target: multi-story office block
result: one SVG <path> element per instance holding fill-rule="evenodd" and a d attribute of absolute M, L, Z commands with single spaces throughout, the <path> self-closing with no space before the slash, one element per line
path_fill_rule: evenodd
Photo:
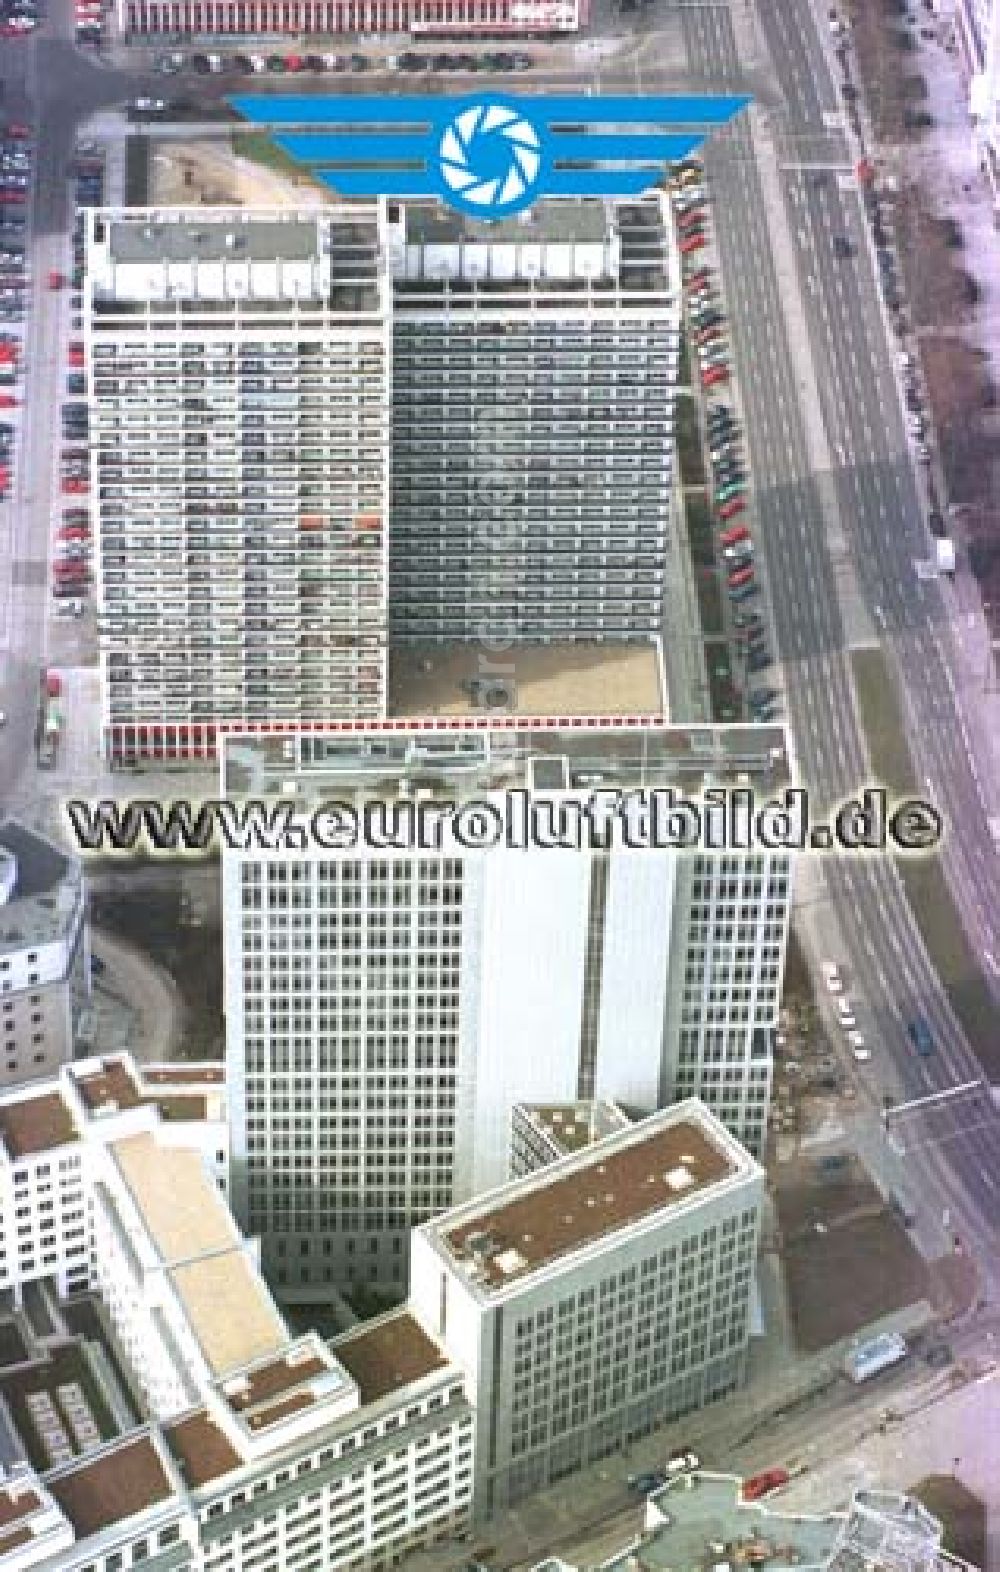
<path fill-rule="evenodd" d="M 0 1086 L 13 1086 L 53 1074 L 60 1065 L 72 1058 L 75 1034 L 90 997 L 89 955 L 85 890 L 81 865 L 45 838 L 9 819 L 0 824 Z"/>
<path fill-rule="evenodd" d="M 631 202 L 544 201 L 517 219 L 483 228 L 438 205 L 406 205 L 388 231 L 394 284 L 392 526 L 390 540 L 390 627 L 395 641 L 656 641 L 662 632 L 664 575 L 677 548 L 671 524 L 673 406 L 679 355 L 680 277 L 663 192 Z"/>
<path fill-rule="evenodd" d="M 264 1240 L 265 1264 L 280 1292 L 319 1297 L 329 1281 L 404 1284 L 409 1227 L 507 1178 L 514 1106 L 610 1098 L 641 1114 L 696 1094 L 753 1150 L 762 1144 L 789 912 L 789 853 L 747 850 L 720 855 L 641 851 L 617 842 L 593 851 L 545 846 L 546 825 L 516 822 L 485 852 L 447 835 L 418 849 L 406 825 L 445 801 L 485 800 L 501 825 L 527 801 L 581 808 L 598 788 L 607 799 L 644 787 L 692 793 L 737 782 L 776 792 L 789 781 L 786 740 L 781 727 L 607 727 L 599 730 L 438 728 L 408 731 L 391 724 L 382 729 L 282 739 L 225 739 L 222 794 L 277 795 L 306 817 L 317 804 L 344 799 L 362 819 L 372 799 L 384 803 L 369 840 L 289 852 L 228 851 L 223 856 L 225 981 L 233 1204 L 244 1228 Z"/>
<path fill-rule="evenodd" d="M 116 0 L 116 21 L 123 35 L 213 36 L 233 42 L 242 37 L 349 33 L 440 35 L 453 36 L 457 33 L 518 36 L 578 30 L 589 18 L 589 0 Z"/>
<path fill-rule="evenodd" d="M 134 210 L 89 213 L 85 329 L 91 390 L 104 745 L 109 759 L 211 757 L 220 727 L 382 716 L 385 704 L 387 543 L 389 306 L 383 207 L 361 204 L 302 213 Z"/>
<path fill-rule="evenodd" d="M 655 1426 L 733 1390 L 743 1377 L 749 1333 L 751 1292 L 764 1187 L 763 1171 L 700 1103 L 681 1103 L 428 1223 L 415 1231 L 411 1253 L 411 1305 L 467 1374 L 477 1397 L 476 1512 L 487 1515 L 645 1434 Z"/>
<path fill-rule="evenodd" d="M 99 1380 L 93 1377 L 89 1342 L 35 1361 L 29 1383 L 4 1384 L 4 1477 L 0 1500 L 0 1556 L 5 1566 L 114 1569 L 146 1562 L 194 1572 L 241 1572 L 279 1566 L 293 1572 L 378 1572 L 409 1550 L 466 1528 L 472 1499 L 474 1426 L 463 1373 L 407 1308 L 359 1327 L 330 1347 L 314 1333 L 292 1336 L 257 1270 L 255 1246 L 238 1234 L 204 1154 L 212 1136 L 200 1126 L 212 1098 L 189 1073 L 175 1084 L 120 1057 L 65 1066 L 55 1080 L 0 1097 L 0 1270 L 4 1286 L 18 1303 L 28 1286 L 50 1278 L 61 1295 L 96 1290 L 115 1334 Z M 137 1423 L 118 1385 L 129 1369 L 142 1399 Z M 23 1238 L 25 1207 L 40 1237 Z"/>

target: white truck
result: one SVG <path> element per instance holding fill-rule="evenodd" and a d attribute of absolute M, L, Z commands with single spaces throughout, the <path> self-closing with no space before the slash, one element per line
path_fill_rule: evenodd
<path fill-rule="evenodd" d="M 859 1343 L 850 1349 L 845 1357 L 843 1367 L 845 1373 L 854 1384 L 860 1384 L 900 1362 L 906 1357 L 908 1350 L 905 1338 L 899 1333 L 884 1333 Z"/>

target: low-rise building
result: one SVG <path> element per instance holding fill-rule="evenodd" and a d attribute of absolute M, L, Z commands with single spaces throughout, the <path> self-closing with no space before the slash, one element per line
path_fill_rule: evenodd
<path fill-rule="evenodd" d="M 34 1465 L 20 1464 L 0 1492 L 0 1568 L 52 1567 L 112 1572 L 137 1563 L 220 1572 L 279 1566 L 292 1572 L 388 1567 L 407 1550 L 462 1529 L 468 1521 L 473 1489 L 473 1419 L 464 1374 L 406 1307 L 346 1335 L 332 1349 L 317 1334 L 292 1335 L 259 1272 L 255 1243 L 240 1237 L 216 1178 L 219 1133 L 200 1113 L 221 1114 L 219 1066 L 136 1068 L 126 1054 L 65 1066 L 53 1081 L 0 1098 L 0 1283 L 19 1302 L 29 1284 L 51 1277 L 62 1295 L 97 1289 L 115 1333 L 118 1352 L 144 1396 L 143 1424 L 98 1426 L 81 1387 L 41 1373 L 13 1411 L 0 1393 L 4 1435 L 29 1426 Z"/>
<path fill-rule="evenodd" d="M 248 38 L 318 34 L 384 34 L 512 36 L 577 31 L 589 18 L 589 0 L 117 0 L 115 12 L 118 29 L 125 36 L 145 35 L 224 38 L 234 42 Z"/>
<path fill-rule="evenodd" d="M 81 864 L 47 839 L 10 818 L 0 825 L 0 1088 L 20 1085 L 52 1075 L 58 1067 L 72 1058 L 75 1035 L 90 993 L 85 887 Z"/>
<path fill-rule="evenodd" d="M 763 1184 L 763 1170 L 701 1103 L 691 1099 L 639 1122 L 419 1227 L 411 1241 L 411 1306 L 467 1375 L 474 1389 L 476 1410 L 476 1511 L 484 1517 L 666 1422 L 733 1390 L 744 1376 Z"/>
<path fill-rule="evenodd" d="M 790 1511 L 779 1502 L 771 1506 L 743 1501 L 740 1480 L 729 1475 L 693 1473 L 677 1478 L 646 1500 L 642 1532 L 603 1562 L 597 1572 L 729 1572 L 748 1566 L 770 1572 L 853 1572 L 863 1568 L 878 1568 L 880 1572 L 945 1572 L 965 1565 L 942 1551 L 942 1524 L 914 1499 L 896 1492 L 864 1490 L 855 1493 L 847 1510 L 814 1515 Z M 537 1564 L 531 1572 L 578 1572 L 564 1560 L 549 1558 Z"/>
<path fill-rule="evenodd" d="M 546 1105 L 538 1104 L 516 1104 L 512 1110 L 509 1173 L 511 1180 L 522 1177 L 629 1126 L 632 1122 L 628 1114 L 611 1099 L 586 1099 L 567 1103 Z"/>

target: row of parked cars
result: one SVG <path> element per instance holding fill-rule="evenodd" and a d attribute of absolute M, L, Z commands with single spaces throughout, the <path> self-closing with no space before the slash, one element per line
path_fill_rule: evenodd
<path fill-rule="evenodd" d="M 730 406 L 719 401 L 705 408 L 713 507 L 736 639 L 747 676 L 758 675 L 773 665 L 762 612 L 753 603 L 759 597 L 752 534 L 745 520 L 747 476 L 738 421 Z M 707 195 L 701 166 L 693 160 L 681 165 L 675 175 L 673 201 L 685 281 L 686 309 L 689 339 L 697 356 L 702 387 L 706 390 L 729 380 L 729 353 L 726 338 L 726 318 L 710 267 L 696 255 L 706 246 Z M 754 719 L 763 721 L 775 718 L 779 694 L 775 688 L 748 689 L 744 697 Z"/>
<path fill-rule="evenodd" d="M 3 130 L 0 140 L 0 319 L 19 322 L 25 314 L 29 278 L 25 249 L 26 212 L 33 174 L 33 143 L 27 127 L 16 123 L 10 123 Z"/>
<path fill-rule="evenodd" d="M 157 70 L 164 75 L 174 75 L 188 70 L 200 75 L 217 74 L 322 74 L 386 69 L 393 72 L 420 73 L 430 71 L 472 73 L 480 71 L 500 72 L 529 70 L 534 63 L 531 55 L 523 51 L 495 51 L 479 55 L 465 52 L 426 54 L 411 51 L 382 57 L 373 57 L 357 52 L 349 54 L 318 54 L 198 53 L 188 56 L 178 52 L 162 55 L 157 62 Z M 157 114 L 167 109 L 160 99 L 135 99 L 132 107 L 136 113 Z M 75 0 L 78 5 L 99 5 L 101 0 Z"/>
<path fill-rule="evenodd" d="M 63 509 L 52 546 L 52 594 L 57 603 L 56 616 L 80 617 L 85 609 L 85 597 L 91 586 L 91 518 L 90 507 L 89 408 L 86 402 L 85 346 L 79 337 L 70 338 L 66 382 L 67 399 L 62 408 L 62 446 L 60 476 Z M 97 143 L 84 140 L 76 145 L 71 170 L 77 211 L 72 240 L 73 256 L 72 276 L 74 329 L 79 327 L 85 259 L 84 208 L 101 205 L 105 195 L 105 167 L 103 151 Z"/>

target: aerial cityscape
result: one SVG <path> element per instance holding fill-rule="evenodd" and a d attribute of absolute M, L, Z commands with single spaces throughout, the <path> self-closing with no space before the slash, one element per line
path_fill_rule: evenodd
<path fill-rule="evenodd" d="M 0 0 L 0 1572 L 936 1572 L 1000 1572 L 1000 143 L 1000 0 Z"/>

